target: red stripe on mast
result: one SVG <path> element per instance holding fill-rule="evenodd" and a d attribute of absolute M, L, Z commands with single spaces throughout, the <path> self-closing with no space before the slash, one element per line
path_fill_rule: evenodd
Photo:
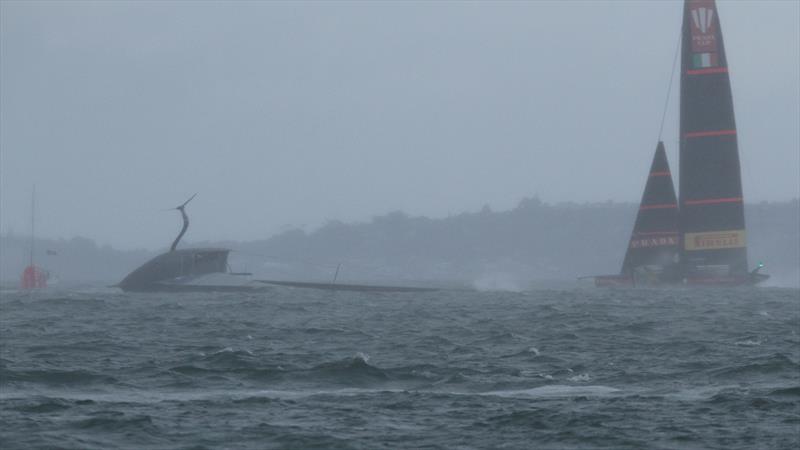
<path fill-rule="evenodd" d="M 724 198 L 712 199 L 690 200 L 684 201 L 684 205 L 706 205 L 710 204 L 731 203 L 739 203 L 743 202 L 743 198 L 739 197 L 735 197 L 733 198 Z"/>
<path fill-rule="evenodd" d="M 680 234 L 676 231 L 654 231 L 650 232 L 633 232 L 634 236 L 640 236 L 659 235 L 675 235 Z"/>
<path fill-rule="evenodd" d="M 688 75 L 700 75 L 709 74 L 724 73 L 728 73 L 728 67 L 714 67 L 716 68 L 697 69 L 687 70 L 686 73 Z"/>
<path fill-rule="evenodd" d="M 691 132 L 684 134 L 684 138 L 708 137 L 730 135 L 736 135 L 737 133 L 735 129 L 731 129 L 729 130 L 725 130 L 703 131 Z"/>

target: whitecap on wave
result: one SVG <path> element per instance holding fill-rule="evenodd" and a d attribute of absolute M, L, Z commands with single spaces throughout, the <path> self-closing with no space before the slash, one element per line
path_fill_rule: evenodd
<path fill-rule="evenodd" d="M 597 385 L 582 386 L 560 385 L 547 385 L 534 388 L 521 390 L 492 391 L 480 394 L 487 395 L 511 398 L 550 398 L 565 397 L 588 396 L 603 396 L 612 395 L 621 391 L 619 389 L 607 386 Z"/>
<path fill-rule="evenodd" d="M 585 374 L 581 374 L 573 376 L 568 378 L 569 381 L 576 382 L 586 382 L 590 381 L 590 377 L 588 373 L 583 373 Z"/>

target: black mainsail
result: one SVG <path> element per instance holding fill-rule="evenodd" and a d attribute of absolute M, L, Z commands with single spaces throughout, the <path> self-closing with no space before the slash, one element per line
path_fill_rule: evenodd
<path fill-rule="evenodd" d="M 636 219 L 622 267 L 621 274 L 630 278 L 634 284 L 656 284 L 679 279 L 678 265 L 677 267 L 680 250 L 678 204 L 670 170 L 663 143 L 659 142 L 655 152 Z"/>
<path fill-rule="evenodd" d="M 682 42 L 680 109 L 680 229 L 683 241 L 682 260 L 686 280 L 691 283 L 738 283 L 748 274 L 741 174 L 731 88 L 718 11 L 714 0 L 685 0 L 684 7 Z"/>

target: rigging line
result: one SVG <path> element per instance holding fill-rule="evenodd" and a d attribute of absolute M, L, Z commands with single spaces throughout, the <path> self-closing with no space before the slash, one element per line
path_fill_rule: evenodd
<path fill-rule="evenodd" d="M 339 263 L 336 268 L 336 271 L 333 280 L 332 284 L 335 284 L 337 280 L 339 272 L 341 267 L 341 263 Z"/>
<path fill-rule="evenodd" d="M 667 93 L 665 100 L 659 132 L 658 136 L 658 140 L 661 141 L 662 137 L 665 120 L 668 108 L 671 91 L 674 79 L 678 56 L 680 51 L 680 46 L 682 38 L 682 31 L 679 33 L 674 55 L 673 61 Z"/>
<path fill-rule="evenodd" d="M 34 265 L 34 252 L 35 242 L 35 208 L 36 192 L 35 183 L 32 188 L 31 201 L 31 231 L 30 254 L 30 266 Z"/>

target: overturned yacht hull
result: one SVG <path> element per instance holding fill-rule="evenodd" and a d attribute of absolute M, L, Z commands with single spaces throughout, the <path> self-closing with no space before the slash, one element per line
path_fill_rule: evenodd
<path fill-rule="evenodd" d="M 246 292 L 261 291 L 269 289 L 264 284 L 255 282 L 250 279 L 249 274 L 228 272 L 228 265 L 227 260 L 230 250 L 221 248 L 191 248 L 171 251 L 160 255 L 147 262 L 129 274 L 117 286 L 125 291 L 138 292 Z"/>

